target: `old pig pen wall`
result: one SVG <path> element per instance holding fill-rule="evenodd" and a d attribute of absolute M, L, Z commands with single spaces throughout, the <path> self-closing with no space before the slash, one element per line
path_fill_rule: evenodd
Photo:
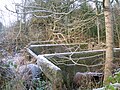
<path fill-rule="evenodd" d="M 40 65 L 44 73 L 52 83 L 52 84 L 56 85 L 57 90 L 59 89 L 64 90 L 61 88 L 63 84 L 65 84 L 67 88 L 67 90 L 73 90 L 71 89 L 74 88 L 72 81 L 73 83 L 73 78 L 77 72 L 90 72 L 103 73 L 103 69 L 105 53 L 105 50 L 99 50 L 83 51 L 81 50 L 85 50 L 87 47 L 87 45 L 82 45 L 82 49 L 80 44 L 70 44 L 72 45 L 66 44 L 46 44 L 42 45 L 29 45 L 31 46 L 27 49 L 30 54 L 37 58 L 37 64 Z M 115 57 L 117 57 L 117 59 L 115 59 L 116 64 L 119 57 L 119 55 L 118 55 L 120 51 L 119 51 L 120 49 L 115 48 L 114 50 L 116 53 L 115 52 Z M 55 90 L 54 87 L 53 89 Z M 99 88 L 99 85 L 98 86 Z"/>

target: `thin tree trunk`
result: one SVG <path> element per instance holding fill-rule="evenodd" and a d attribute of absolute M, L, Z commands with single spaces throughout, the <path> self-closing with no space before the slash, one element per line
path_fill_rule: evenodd
<path fill-rule="evenodd" d="M 96 21 L 97 23 L 97 29 L 98 41 L 98 45 L 100 45 L 100 30 L 99 25 L 100 27 L 99 20 L 99 19 L 98 16 Z"/>
<path fill-rule="evenodd" d="M 105 0 L 104 4 L 104 8 L 105 22 L 106 36 L 106 48 L 107 46 L 106 51 L 106 59 L 105 63 L 104 76 L 104 84 L 109 84 L 109 81 L 107 80 L 110 75 L 111 77 L 112 73 L 112 69 L 113 55 L 113 25 L 112 18 L 112 14 L 110 6 L 110 0 Z"/>
<path fill-rule="evenodd" d="M 99 9 L 98 6 L 99 8 L 98 4 L 98 0 L 95 0 L 96 4 L 95 2 L 96 6 L 96 17 L 97 15 L 96 21 L 97 29 L 98 41 L 98 45 L 100 45 L 100 24 L 98 14 L 99 14 L 98 9 Z"/>

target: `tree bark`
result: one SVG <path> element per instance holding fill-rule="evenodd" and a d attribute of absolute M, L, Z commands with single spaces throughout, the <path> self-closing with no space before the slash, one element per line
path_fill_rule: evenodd
<path fill-rule="evenodd" d="M 98 10 L 98 1 L 96 0 L 95 3 L 96 1 L 95 5 L 96 3 L 96 17 L 97 15 L 96 20 L 97 29 L 98 41 L 98 45 L 100 45 L 100 24 L 98 14 L 99 13 Z"/>
<path fill-rule="evenodd" d="M 113 27 L 112 14 L 110 6 L 110 0 L 104 0 L 104 4 L 103 2 L 104 6 L 104 10 L 105 22 L 106 36 L 106 59 L 105 63 L 104 76 L 104 84 L 109 84 L 109 81 L 107 80 L 109 76 L 113 75 L 112 74 L 112 70 L 113 60 Z"/>

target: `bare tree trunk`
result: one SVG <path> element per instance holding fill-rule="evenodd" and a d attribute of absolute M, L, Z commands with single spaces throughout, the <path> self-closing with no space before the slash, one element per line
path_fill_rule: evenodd
<path fill-rule="evenodd" d="M 97 15 L 96 21 L 97 29 L 98 41 L 98 45 L 100 45 L 100 24 L 98 14 L 99 13 L 98 10 L 98 1 L 96 0 L 96 17 Z"/>
<path fill-rule="evenodd" d="M 106 59 L 105 63 L 104 76 L 104 84 L 109 84 L 108 80 L 107 80 L 109 76 L 113 75 L 112 74 L 112 70 L 113 56 L 113 25 L 112 18 L 112 14 L 110 6 L 110 0 L 104 0 L 104 4 L 103 2 L 104 6 L 104 8 L 105 22 L 106 36 L 106 48 L 107 46 L 106 51 Z"/>

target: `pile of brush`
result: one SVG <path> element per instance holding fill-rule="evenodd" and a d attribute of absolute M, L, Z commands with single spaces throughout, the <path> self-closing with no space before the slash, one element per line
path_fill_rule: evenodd
<path fill-rule="evenodd" d="M 15 73 L 10 67 L 9 68 L 7 64 L 2 61 L 0 61 L 0 90 L 3 88 L 6 83 L 10 81 L 14 78 L 15 78 Z"/>

